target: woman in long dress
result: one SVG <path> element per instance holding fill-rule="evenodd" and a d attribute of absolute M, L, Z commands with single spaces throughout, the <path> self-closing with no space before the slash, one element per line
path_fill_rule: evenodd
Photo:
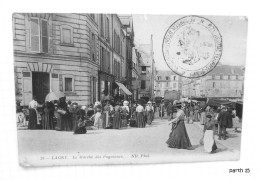
<path fill-rule="evenodd" d="M 122 110 L 122 117 L 121 115 L 122 119 L 122 127 L 127 127 L 128 121 L 130 110 L 128 104 L 129 106 L 129 102 L 128 101 L 124 101 L 123 103 Z"/>
<path fill-rule="evenodd" d="M 137 127 L 139 128 L 143 128 L 145 127 L 144 114 L 144 109 L 142 105 L 140 104 L 142 103 L 138 103 L 138 106 L 136 108 L 136 115 Z"/>
<path fill-rule="evenodd" d="M 114 109 L 115 110 L 113 120 L 113 124 L 112 122 L 113 126 L 112 124 L 113 129 L 120 129 L 122 126 L 121 114 L 120 110 L 121 112 L 121 106 L 120 108 L 119 103 L 117 103 Z"/>
<path fill-rule="evenodd" d="M 197 122 L 199 121 L 199 108 L 197 104 L 196 104 L 194 108 L 194 121 Z"/>
<path fill-rule="evenodd" d="M 50 129 L 50 112 L 49 107 L 49 105 L 50 107 L 49 102 L 45 102 L 43 109 L 42 122 L 43 129 Z"/>
<path fill-rule="evenodd" d="M 103 121 L 101 112 L 102 108 L 101 105 L 96 105 L 95 108 L 95 114 L 91 117 L 94 121 L 94 127 L 98 129 L 103 128 Z"/>
<path fill-rule="evenodd" d="M 205 109 L 202 109 L 201 112 L 200 124 L 203 125 L 206 123 L 206 113 Z"/>
<path fill-rule="evenodd" d="M 215 126 L 216 122 L 217 124 L 216 120 L 212 120 L 212 116 L 210 115 L 211 114 L 207 115 L 207 121 L 204 126 L 204 134 L 203 138 L 204 148 L 205 152 L 209 153 L 214 152 L 217 148 L 214 138 Z"/>
<path fill-rule="evenodd" d="M 147 105 L 145 109 L 146 114 L 147 118 L 147 124 L 150 125 L 151 125 L 151 124 L 153 120 L 154 107 L 152 105 L 151 101 L 148 101 Z"/>
<path fill-rule="evenodd" d="M 107 100 L 106 104 L 107 103 L 105 107 L 104 106 L 104 110 L 103 112 L 104 116 L 102 117 L 104 117 L 103 122 L 103 128 L 109 128 L 111 125 L 111 119 L 113 111 L 113 107 L 114 106 L 110 105 L 110 101 L 108 100 Z"/>
<path fill-rule="evenodd" d="M 176 118 L 170 121 L 170 124 L 172 124 L 172 130 L 169 136 L 169 138 L 166 142 L 170 148 L 185 149 L 190 149 L 192 146 L 184 123 L 185 115 L 182 109 L 181 110 L 181 105 L 176 105 L 177 111 Z"/>
<path fill-rule="evenodd" d="M 38 114 L 37 109 L 39 105 L 35 97 L 29 104 L 29 118 L 28 129 L 37 129 L 37 124 L 39 124 L 38 121 Z"/>

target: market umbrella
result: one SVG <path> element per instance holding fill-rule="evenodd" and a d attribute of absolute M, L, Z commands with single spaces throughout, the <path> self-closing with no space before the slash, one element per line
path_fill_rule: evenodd
<path fill-rule="evenodd" d="M 51 92 L 48 94 L 47 95 L 45 99 L 45 101 L 50 101 L 48 102 L 55 100 L 60 100 L 58 99 L 65 96 L 63 92 L 59 91 L 56 92 Z"/>

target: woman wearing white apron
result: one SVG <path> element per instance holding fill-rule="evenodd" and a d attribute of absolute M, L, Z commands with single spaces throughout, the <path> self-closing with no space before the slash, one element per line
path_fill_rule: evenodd
<path fill-rule="evenodd" d="M 204 138 L 203 136 L 204 148 L 205 152 L 209 153 L 214 152 L 217 148 L 214 138 L 215 127 L 216 121 L 214 120 L 212 120 L 212 116 L 211 115 L 207 115 L 207 120 L 204 126 Z"/>

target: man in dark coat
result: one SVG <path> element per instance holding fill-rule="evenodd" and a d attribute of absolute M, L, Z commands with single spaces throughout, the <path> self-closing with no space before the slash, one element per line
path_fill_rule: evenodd
<path fill-rule="evenodd" d="M 219 113 L 218 120 L 217 118 L 220 127 L 219 136 L 218 140 L 219 139 L 220 141 L 222 137 L 224 141 L 225 139 L 226 141 L 226 128 L 231 128 L 232 126 L 232 115 L 229 110 L 228 112 L 226 108 L 227 107 L 223 107 L 221 112 Z"/>

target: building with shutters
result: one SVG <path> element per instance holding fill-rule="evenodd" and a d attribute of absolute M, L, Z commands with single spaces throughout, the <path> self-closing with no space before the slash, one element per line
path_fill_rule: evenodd
<path fill-rule="evenodd" d="M 141 74 L 140 72 L 141 79 L 141 83 L 139 95 L 139 98 L 143 98 L 153 100 L 154 96 L 154 88 L 155 68 L 155 63 L 153 55 L 154 54 L 153 49 L 153 38 L 151 34 L 151 37 L 150 44 L 141 44 L 137 45 L 138 52 L 140 53 L 140 60 Z"/>
<path fill-rule="evenodd" d="M 224 98 L 235 98 L 242 99 L 243 95 L 244 67 L 240 66 L 222 65 L 220 62 L 212 71 L 205 76 L 204 76 L 200 78 L 190 79 L 186 79 L 183 81 L 182 94 L 185 97 L 201 97 Z"/>
<path fill-rule="evenodd" d="M 133 48 L 132 51 L 132 65 L 133 63 L 132 68 L 132 86 L 133 100 L 136 101 L 139 99 L 139 95 L 141 84 L 141 69 L 140 62 L 141 64 L 140 58 L 141 60 L 141 55 L 137 48 Z"/>
<path fill-rule="evenodd" d="M 100 99 L 106 95 L 112 95 L 112 86 L 115 80 L 115 77 L 113 71 L 113 65 L 112 61 L 113 57 L 113 42 L 112 21 L 112 14 L 99 14 L 98 17 L 98 25 L 99 34 L 98 38 L 100 43 L 100 68 L 98 74 L 99 79 L 98 84 L 98 89 L 99 99 Z"/>
<path fill-rule="evenodd" d="M 122 90 L 128 89 L 123 85 L 126 75 L 126 36 L 125 32 L 122 27 L 122 23 L 117 14 L 99 14 L 99 30 L 100 52 L 100 68 L 98 73 L 99 81 L 98 85 L 99 99 L 102 100 L 106 96 L 118 97 L 121 93 L 123 96 L 126 92 Z M 129 92 L 128 90 L 125 91 Z"/>
<path fill-rule="evenodd" d="M 94 14 L 56 14 L 16 13 L 13 16 L 13 34 L 14 56 L 14 65 L 16 92 L 16 98 L 22 102 L 21 105 L 27 105 L 35 95 L 40 102 L 43 102 L 47 94 L 52 91 L 60 91 L 64 92 L 68 100 L 84 105 L 95 102 L 98 97 L 97 87 L 98 83 L 99 55 L 100 47 L 98 39 L 98 15 Z"/>
<path fill-rule="evenodd" d="M 125 51 L 124 53 L 125 59 L 123 66 L 124 66 L 123 69 L 125 69 L 125 72 L 123 73 L 125 77 L 124 78 L 124 84 L 127 88 L 133 92 L 132 81 L 132 71 L 134 67 L 133 66 L 133 61 L 132 63 L 133 58 L 132 57 L 135 52 L 133 52 L 134 44 L 134 32 L 133 23 L 133 19 L 132 15 L 124 14 L 120 14 L 119 17 L 121 21 L 123 26 L 122 27 L 125 34 L 125 39 L 123 45 L 124 47 L 125 45 Z M 132 95 L 133 97 L 136 95 Z"/>
<path fill-rule="evenodd" d="M 174 90 L 180 92 L 181 94 L 182 90 L 182 80 L 181 76 L 178 75 L 172 71 L 161 70 L 157 70 L 156 72 L 155 81 L 155 96 L 158 97 L 164 97 L 164 95 L 166 91 L 170 91 Z"/>

